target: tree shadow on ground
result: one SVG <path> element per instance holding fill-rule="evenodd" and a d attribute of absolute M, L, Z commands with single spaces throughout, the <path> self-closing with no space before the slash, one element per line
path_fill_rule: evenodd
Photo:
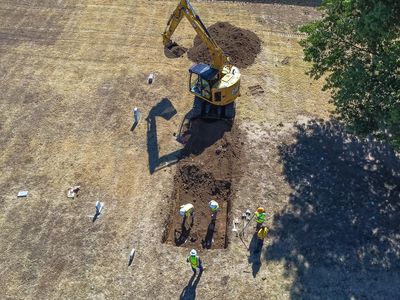
<path fill-rule="evenodd" d="M 182 300 L 192 300 L 196 299 L 196 292 L 197 286 L 200 280 L 202 275 L 202 271 L 200 271 L 195 281 L 196 273 L 193 273 L 193 274 L 188 283 L 186 287 L 182 291 L 179 299 Z"/>
<path fill-rule="evenodd" d="M 259 240 L 257 236 L 257 233 L 253 233 L 252 239 L 249 246 L 249 252 L 248 262 L 252 264 L 252 274 L 254 278 L 256 277 L 261 267 L 261 254 L 263 245 L 263 241 Z"/>
<path fill-rule="evenodd" d="M 305 6 L 316 7 L 321 5 L 322 1 L 323 0 L 246 0 L 246 2 L 256 3 L 269 4 L 275 4 L 288 5 Z M 243 1 L 237 0 L 226 0 L 224 1 L 235 2 L 241 2 Z"/>
<path fill-rule="evenodd" d="M 284 175 L 294 191 L 290 196 L 288 205 L 279 215 L 275 216 L 270 236 L 272 240 L 266 251 L 266 259 L 285 262 L 287 276 L 293 276 L 294 280 L 291 290 L 291 299 L 338 299 L 363 298 L 397 299 L 400 294 L 400 200 L 400 165 L 399 158 L 393 150 L 381 143 L 370 141 L 361 141 L 349 134 L 336 122 L 320 122 L 312 121 L 305 125 L 297 125 L 296 142 L 290 145 L 282 145 L 279 150 L 284 169 Z"/>

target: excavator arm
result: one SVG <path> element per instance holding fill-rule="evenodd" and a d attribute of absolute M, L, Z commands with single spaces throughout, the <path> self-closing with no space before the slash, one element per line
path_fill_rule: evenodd
<path fill-rule="evenodd" d="M 196 13 L 189 1 L 190 0 L 181 0 L 168 21 L 167 26 L 163 34 L 163 40 L 164 46 L 168 47 L 174 44 L 171 40 L 173 34 L 184 16 L 186 17 L 201 39 L 202 41 L 207 47 L 213 59 L 212 67 L 216 69 L 221 71 L 228 63 L 228 59 L 225 55 L 223 51 L 218 45 L 212 37 L 198 15 Z"/>

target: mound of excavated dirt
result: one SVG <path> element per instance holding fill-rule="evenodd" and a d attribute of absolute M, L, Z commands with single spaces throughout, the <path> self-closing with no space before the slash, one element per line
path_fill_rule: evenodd
<path fill-rule="evenodd" d="M 219 197 L 226 198 L 229 196 L 231 183 L 228 181 L 216 180 L 211 173 L 207 173 L 200 170 L 197 166 L 193 165 L 184 165 L 180 170 L 179 178 L 181 179 L 182 189 L 186 192 L 190 191 L 196 194 L 201 194 L 204 189 L 207 189 L 207 194 L 215 195 L 219 194 Z"/>
<path fill-rule="evenodd" d="M 245 68 L 254 63 L 255 59 L 261 50 L 261 41 L 257 35 L 251 31 L 234 26 L 227 22 L 219 22 L 207 28 L 208 30 L 217 43 L 228 57 L 229 57 L 232 64 L 240 68 Z M 194 40 L 194 45 L 188 52 L 188 58 L 197 63 L 203 63 L 212 64 L 212 58 L 207 47 L 201 40 L 199 36 L 196 36 Z"/>

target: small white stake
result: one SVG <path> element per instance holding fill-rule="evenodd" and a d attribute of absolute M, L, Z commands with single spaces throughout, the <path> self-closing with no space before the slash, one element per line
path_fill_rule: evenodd
<path fill-rule="evenodd" d="M 153 75 L 155 74 L 151 73 L 148 78 L 148 84 L 152 84 L 154 81 L 155 76 Z"/>
<path fill-rule="evenodd" d="M 136 252 L 135 248 L 133 248 L 130 253 L 129 257 L 129 261 L 128 265 L 129 267 L 132 263 L 135 255 L 135 250 Z"/>
<path fill-rule="evenodd" d="M 96 203 L 96 215 L 100 215 L 103 209 L 104 205 L 102 202 L 98 201 Z"/>

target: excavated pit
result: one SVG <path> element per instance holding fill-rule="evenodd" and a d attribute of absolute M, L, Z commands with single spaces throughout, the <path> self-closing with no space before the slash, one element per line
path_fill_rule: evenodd
<path fill-rule="evenodd" d="M 228 57 L 230 58 L 231 63 L 239 68 L 246 68 L 253 64 L 257 56 L 261 51 L 261 45 L 262 43 L 259 37 L 252 31 L 234 26 L 227 22 L 218 22 L 208 28 L 210 34 Z M 208 49 L 205 44 L 201 41 L 200 37 L 196 36 L 193 43 L 193 47 L 188 50 L 188 58 L 197 63 L 203 63 L 212 64 L 212 58 Z"/>
<path fill-rule="evenodd" d="M 224 121 L 209 121 L 198 119 L 192 122 L 190 131 L 191 135 L 182 153 L 185 157 L 178 164 L 177 171 L 174 177 L 174 188 L 171 198 L 171 214 L 167 220 L 166 229 L 164 233 L 163 242 L 177 246 L 192 248 L 217 249 L 227 248 L 228 242 L 228 228 L 231 205 L 235 195 L 234 186 L 240 173 L 240 152 L 239 129 Z M 183 219 L 179 214 L 179 206 L 191 202 L 194 206 L 194 221 L 192 226 L 190 216 L 184 225 Z M 214 223 L 211 219 L 211 213 L 207 203 L 212 199 L 218 201 L 221 208 Z"/>

